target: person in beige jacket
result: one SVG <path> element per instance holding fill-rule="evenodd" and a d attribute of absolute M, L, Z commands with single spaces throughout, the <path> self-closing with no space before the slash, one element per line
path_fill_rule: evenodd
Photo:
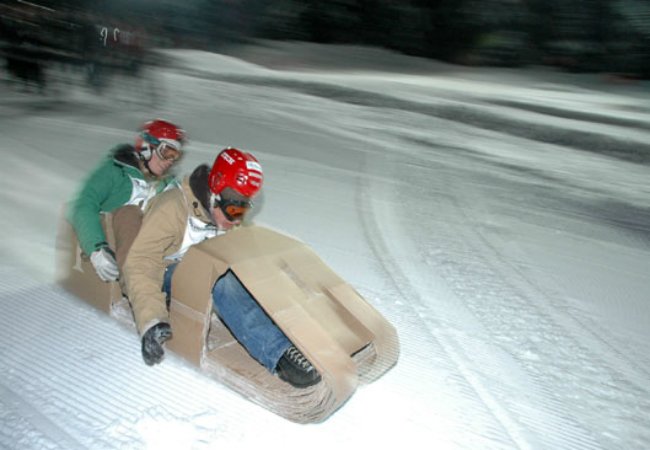
<path fill-rule="evenodd" d="M 215 238 L 240 224 L 252 206 L 252 199 L 260 192 L 263 181 L 263 171 L 258 161 L 252 154 L 228 147 L 220 152 L 211 168 L 205 164 L 198 166 L 190 176 L 184 178 L 180 186 L 157 195 L 148 206 L 139 232 L 129 251 L 123 270 L 127 294 L 142 341 L 142 356 L 147 365 L 159 364 L 164 355 L 163 343 L 173 337 L 168 314 L 168 299 L 171 292 L 172 273 L 190 247 L 207 239 Z M 232 272 L 228 271 L 215 284 L 212 293 L 215 312 L 238 340 L 258 362 L 287 382 L 297 387 L 307 387 L 320 381 L 320 375 L 264 312 Z"/>

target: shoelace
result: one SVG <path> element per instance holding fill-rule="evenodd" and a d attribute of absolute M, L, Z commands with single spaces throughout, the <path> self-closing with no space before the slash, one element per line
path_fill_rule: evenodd
<path fill-rule="evenodd" d="M 313 370 L 313 366 L 311 364 L 304 356 L 295 346 L 291 346 L 287 351 L 287 357 L 293 362 L 307 372 Z"/>

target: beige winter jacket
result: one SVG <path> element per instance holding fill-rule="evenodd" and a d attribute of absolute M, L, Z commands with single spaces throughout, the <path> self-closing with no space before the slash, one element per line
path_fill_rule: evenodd
<path fill-rule="evenodd" d="M 179 252 L 185 239 L 187 245 L 187 230 L 190 219 L 213 231 L 208 237 L 216 236 L 216 228 L 211 225 L 211 219 L 190 188 L 188 176 L 183 181 L 181 187 L 168 190 L 156 196 L 147 207 L 140 230 L 128 254 L 123 270 L 127 294 L 132 307 L 137 327 L 141 336 L 150 328 L 158 323 L 169 321 L 164 292 L 161 292 L 165 268 L 175 260 L 169 258 Z"/>

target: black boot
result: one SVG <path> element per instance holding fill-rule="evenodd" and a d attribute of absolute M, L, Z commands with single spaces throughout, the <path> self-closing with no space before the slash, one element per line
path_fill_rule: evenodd
<path fill-rule="evenodd" d="M 317 383 L 321 380 L 321 376 L 304 356 L 293 344 L 281 357 L 276 368 L 279 378 L 297 388 L 305 388 L 313 385 Z"/>
<path fill-rule="evenodd" d="M 142 338 L 142 355 L 144 360 L 147 365 L 151 365 L 158 364 L 162 359 L 164 355 L 163 343 L 172 337 L 172 332 L 169 324 L 162 322 L 152 327 L 146 332 Z"/>

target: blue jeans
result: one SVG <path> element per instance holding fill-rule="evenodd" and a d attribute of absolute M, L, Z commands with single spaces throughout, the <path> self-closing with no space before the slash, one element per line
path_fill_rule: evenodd
<path fill-rule="evenodd" d="M 291 345 L 289 340 L 258 304 L 232 271 L 228 270 L 215 284 L 212 291 L 213 304 L 218 315 L 241 345 L 247 350 L 252 357 L 273 373 L 280 358 Z M 171 279 L 177 264 L 172 264 L 166 270 L 162 289 L 169 296 L 171 292 Z"/>

